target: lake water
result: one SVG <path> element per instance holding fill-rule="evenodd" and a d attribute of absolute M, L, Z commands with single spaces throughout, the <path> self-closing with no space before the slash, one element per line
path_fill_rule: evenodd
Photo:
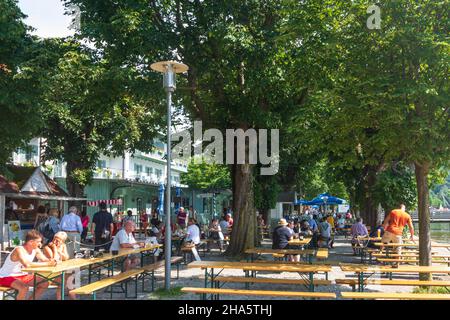
<path fill-rule="evenodd" d="M 437 242 L 446 243 L 450 243 L 450 222 L 439 223 L 435 222 L 436 223 L 431 223 L 431 239 Z M 414 226 L 415 230 L 418 230 L 418 223 L 414 223 Z"/>

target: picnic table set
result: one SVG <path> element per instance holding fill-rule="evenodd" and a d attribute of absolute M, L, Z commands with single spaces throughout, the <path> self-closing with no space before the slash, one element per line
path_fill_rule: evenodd
<path fill-rule="evenodd" d="M 54 266 L 42 266 L 23 268 L 22 271 L 30 273 L 45 279 L 41 282 L 48 281 L 51 283 L 56 283 L 60 282 L 61 297 L 64 301 L 65 276 L 67 273 L 84 268 L 88 267 L 88 283 L 91 283 L 92 275 L 97 275 L 99 281 L 101 274 L 101 268 L 105 268 L 108 272 L 108 277 L 114 276 L 114 270 L 118 259 L 124 260 L 130 254 L 141 254 L 141 268 L 143 265 L 146 257 L 153 257 L 154 251 L 162 246 L 160 245 L 146 245 L 144 248 L 124 249 L 119 250 L 117 254 L 105 253 L 101 257 L 83 258 L 76 258 L 63 261 Z M 39 283 L 35 276 L 33 284 L 33 299 L 34 297 L 35 290 Z"/>

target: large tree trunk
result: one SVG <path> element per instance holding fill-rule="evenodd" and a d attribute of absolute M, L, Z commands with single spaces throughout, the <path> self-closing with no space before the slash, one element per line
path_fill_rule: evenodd
<path fill-rule="evenodd" d="M 76 169 L 81 169 L 81 167 L 78 163 L 71 161 L 67 161 L 66 171 L 67 179 L 66 177 L 67 190 L 70 196 L 80 198 L 84 196 L 84 186 L 78 183 L 74 177 L 73 174 Z M 69 201 L 68 204 L 70 206 L 77 206 L 80 211 L 81 209 L 81 202 L 79 201 Z"/>
<path fill-rule="evenodd" d="M 256 230 L 257 220 L 254 206 L 253 189 L 253 169 L 254 165 L 246 164 L 234 164 L 232 168 L 233 196 L 233 204 L 234 222 L 230 239 L 230 244 L 226 250 L 225 254 L 229 256 L 239 256 L 243 255 L 246 249 L 253 248 L 257 242 L 257 234 Z"/>
<path fill-rule="evenodd" d="M 431 266 L 431 247 L 430 224 L 429 197 L 428 180 L 427 180 L 430 167 L 430 163 L 426 162 L 420 163 L 415 161 L 415 174 L 417 186 L 418 198 L 418 207 L 419 229 L 419 265 L 424 266 Z M 431 280 L 431 274 L 420 274 L 420 280 Z"/>
<path fill-rule="evenodd" d="M 374 201 L 374 199 L 372 195 L 372 191 L 374 186 L 376 182 L 376 175 L 377 173 L 375 169 L 369 168 L 363 184 L 363 189 L 364 195 L 363 202 L 361 205 L 362 211 L 361 216 L 363 220 L 366 225 L 375 228 L 379 219 L 378 214 L 378 209 L 377 205 Z"/>

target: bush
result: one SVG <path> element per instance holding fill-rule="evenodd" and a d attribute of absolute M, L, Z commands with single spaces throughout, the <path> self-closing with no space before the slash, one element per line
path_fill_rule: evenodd
<path fill-rule="evenodd" d="M 416 287 L 415 289 L 414 287 L 413 293 L 424 293 L 441 294 L 449 294 L 450 292 L 445 288 L 447 287 Z"/>

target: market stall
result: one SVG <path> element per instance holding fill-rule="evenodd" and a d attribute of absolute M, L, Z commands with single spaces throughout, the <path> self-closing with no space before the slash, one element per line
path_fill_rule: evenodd
<path fill-rule="evenodd" d="M 87 201 L 83 198 L 77 198 L 71 197 L 38 167 L 31 167 L 7 166 L 8 173 L 4 175 L 0 175 L 0 227 L 0 247 L 2 251 L 5 247 L 5 244 L 12 245 L 18 245 L 23 239 L 24 233 L 33 228 L 38 214 L 38 209 L 47 211 L 51 208 L 55 208 L 59 210 L 59 219 L 67 209 L 67 201 Z"/>

